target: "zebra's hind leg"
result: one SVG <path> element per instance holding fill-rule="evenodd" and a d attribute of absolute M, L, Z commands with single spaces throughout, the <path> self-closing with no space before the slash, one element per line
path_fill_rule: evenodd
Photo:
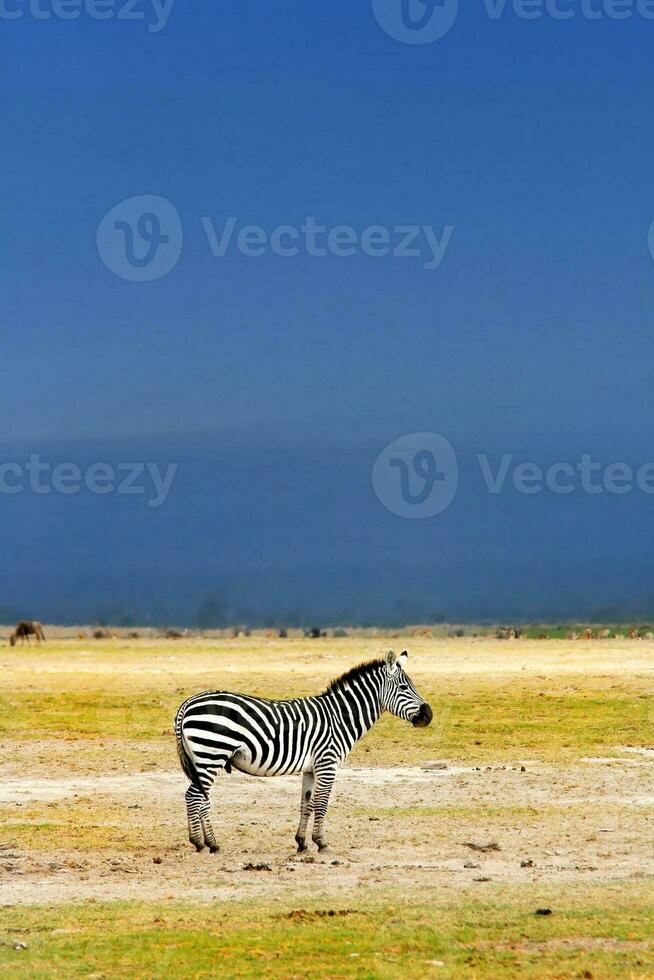
<path fill-rule="evenodd" d="M 329 801 L 329 797 L 334 783 L 336 772 L 336 766 L 330 765 L 322 767 L 316 771 L 316 785 L 313 804 L 314 812 L 314 823 L 312 837 L 313 842 L 318 846 L 319 851 L 323 851 L 328 848 L 323 831 L 323 824 Z"/>
<path fill-rule="evenodd" d="M 204 843 L 209 849 L 212 854 L 218 852 L 220 848 L 215 836 L 211 821 L 210 812 L 211 802 L 207 799 L 202 802 L 200 809 L 200 816 Z"/>
<path fill-rule="evenodd" d="M 298 854 L 307 850 L 306 840 L 306 836 L 308 821 L 310 816 L 313 811 L 313 799 L 314 777 L 313 772 L 304 772 L 302 780 L 302 792 L 300 812 L 300 821 L 297 833 L 295 839 L 298 846 Z"/>
<path fill-rule="evenodd" d="M 189 835 L 190 842 L 195 846 L 197 851 L 202 851 L 205 845 L 205 837 L 203 829 L 202 812 L 202 805 L 208 802 L 202 793 L 198 788 L 191 784 L 187 790 L 185 795 L 187 811 Z"/>

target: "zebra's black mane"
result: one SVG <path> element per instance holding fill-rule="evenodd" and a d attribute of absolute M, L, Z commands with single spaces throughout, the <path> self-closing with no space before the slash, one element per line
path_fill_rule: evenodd
<path fill-rule="evenodd" d="M 365 677 L 384 664 L 384 659 L 375 659 L 358 665 L 350 669 L 338 678 L 333 679 L 323 693 L 326 694 L 335 692 L 344 688 L 348 683 L 361 677 Z"/>

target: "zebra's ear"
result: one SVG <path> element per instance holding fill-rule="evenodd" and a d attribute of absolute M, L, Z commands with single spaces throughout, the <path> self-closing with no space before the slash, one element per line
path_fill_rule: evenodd
<path fill-rule="evenodd" d="M 393 674 L 397 670 L 398 658 L 397 654 L 392 650 L 388 650 L 385 655 L 384 659 L 388 673 Z"/>
<path fill-rule="evenodd" d="M 408 660 L 408 651 L 404 650 L 400 655 L 398 659 L 398 664 L 404 669 L 406 669 L 406 665 Z"/>

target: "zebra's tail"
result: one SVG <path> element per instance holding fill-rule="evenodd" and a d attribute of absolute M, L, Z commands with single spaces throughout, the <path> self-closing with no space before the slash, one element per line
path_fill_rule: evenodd
<path fill-rule="evenodd" d="M 175 731 L 178 755 L 182 769 L 194 787 L 200 791 L 205 799 L 209 799 L 207 793 L 201 782 L 197 768 L 186 744 L 183 729 L 184 709 L 186 705 L 182 705 L 177 714 L 175 721 Z"/>

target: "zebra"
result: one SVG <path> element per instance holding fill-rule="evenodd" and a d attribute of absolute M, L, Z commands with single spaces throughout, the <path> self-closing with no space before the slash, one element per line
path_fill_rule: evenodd
<path fill-rule="evenodd" d="M 383 658 L 360 664 L 333 681 L 318 695 L 287 700 L 272 700 L 224 691 L 205 692 L 189 698 L 179 707 L 174 724 L 178 752 L 182 768 L 190 781 L 185 797 L 190 841 L 200 853 L 206 845 L 213 854 L 220 850 L 211 822 L 209 792 L 219 768 L 260 776 L 271 776 L 303 773 L 299 826 L 295 837 L 298 853 L 308 850 L 306 839 L 309 819 L 314 816 L 312 839 L 320 851 L 325 851 L 324 821 L 337 769 L 358 741 L 386 710 L 417 727 L 427 727 L 433 719 L 432 708 L 417 692 L 405 670 L 408 653 L 388 650 Z"/>

